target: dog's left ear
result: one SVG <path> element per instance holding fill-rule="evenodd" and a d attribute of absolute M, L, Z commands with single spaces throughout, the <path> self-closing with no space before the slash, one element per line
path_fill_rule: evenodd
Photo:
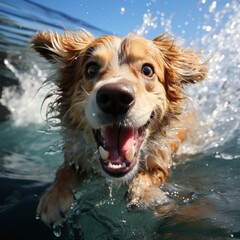
<path fill-rule="evenodd" d="M 174 40 L 164 34 L 162 34 L 155 38 L 153 41 L 160 51 L 165 64 L 165 69 L 166 71 L 165 76 L 168 81 L 176 84 L 193 83 L 203 80 L 206 76 L 207 72 L 206 62 L 202 62 L 201 59 L 200 54 L 192 50 L 181 48 L 175 44 Z"/>

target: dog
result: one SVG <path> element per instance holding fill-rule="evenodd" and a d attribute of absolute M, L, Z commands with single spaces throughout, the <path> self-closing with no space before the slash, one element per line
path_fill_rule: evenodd
<path fill-rule="evenodd" d="M 57 112 L 56 116 L 60 121 L 64 143 L 64 162 L 57 171 L 55 181 L 41 199 L 37 211 L 44 222 L 50 226 L 65 217 L 68 212 L 73 201 L 73 189 L 81 183 L 92 174 L 100 173 L 113 183 L 128 185 L 128 200 L 130 205 L 141 204 L 148 206 L 165 201 L 166 197 L 159 188 L 167 178 L 172 156 L 185 138 L 190 126 L 194 120 L 192 111 L 187 111 L 184 106 L 187 99 L 184 89 L 184 85 L 198 82 L 204 79 L 207 73 L 206 62 L 201 61 L 201 55 L 193 50 L 183 48 L 177 45 L 175 40 L 166 34 L 162 34 L 151 40 L 131 33 L 125 37 L 105 36 L 94 38 L 92 34 L 86 31 L 76 32 L 67 31 L 63 34 L 44 32 L 39 32 L 33 37 L 31 42 L 32 46 L 37 52 L 54 65 L 58 73 L 58 78 L 52 80 L 57 86 L 57 97 L 49 112 Z"/>

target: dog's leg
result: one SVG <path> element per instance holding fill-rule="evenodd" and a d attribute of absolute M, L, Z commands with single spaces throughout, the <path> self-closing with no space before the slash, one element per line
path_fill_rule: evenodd
<path fill-rule="evenodd" d="M 151 156 L 150 154 L 141 165 L 141 170 L 133 180 L 131 184 L 129 189 L 130 205 L 147 205 L 145 206 L 154 205 L 159 205 L 168 202 L 168 197 L 161 191 L 160 187 L 165 181 L 168 175 L 168 170 L 171 159 L 170 145 L 169 144 L 163 152 L 161 149 L 155 148 L 149 149 L 149 152 L 151 152 Z"/>
<path fill-rule="evenodd" d="M 133 180 L 130 185 L 128 192 L 130 201 L 129 205 L 143 205 L 147 206 L 164 204 L 165 203 L 169 201 L 169 200 L 165 194 L 164 194 L 160 188 L 161 185 L 164 181 L 164 175 L 161 169 L 157 169 L 152 171 L 144 172 L 140 172 Z"/>
<path fill-rule="evenodd" d="M 73 201 L 73 188 L 76 183 L 79 182 L 79 178 L 83 178 L 83 176 L 79 176 L 74 164 L 70 165 L 65 163 L 58 169 L 54 182 L 51 186 L 43 196 L 40 201 L 37 209 L 37 213 L 43 222 L 50 226 L 55 223 L 64 218 L 70 207 Z"/>

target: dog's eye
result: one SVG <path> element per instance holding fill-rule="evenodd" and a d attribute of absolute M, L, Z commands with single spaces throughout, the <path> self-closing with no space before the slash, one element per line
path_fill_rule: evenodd
<path fill-rule="evenodd" d="M 148 77 L 152 77 L 154 74 L 154 72 L 153 67 L 147 64 L 143 65 L 141 72 L 142 74 Z"/>
<path fill-rule="evenodd" d="M 94 62 L 90 63 L 87 65 L 86 71 L 87 77 L 92 78 L 96 76 L 99 72 L 100 67 L 98 63 Z"/>

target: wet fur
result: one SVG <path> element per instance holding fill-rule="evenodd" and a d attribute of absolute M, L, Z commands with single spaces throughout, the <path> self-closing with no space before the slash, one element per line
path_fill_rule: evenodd
<path fill-rule="evenodd" d="M 55 182 L 42 198 L 38 207 L 42 220 L 49 225 L 60 220 L 67 212 L 73 199 L 72 189 L 95 171 L 103 172 L 98 159 L 99 157 L 91 128 L 98 128 L 101 124 L 98 118 L 91 117 L 100 111 L 94 102 L 96 91 L 106 83 L 121 82 L 131 85 L 136 95 L 136 101 L 134 107 L 126 114 L 126 118 L 121 122 L 124 126 L 135 127 L 141 127 L 147 120 L 151 121 L 146 130 L 145 138 L 140 150 L 138 162 L 134 169 L 123 178 L 115 179 L 104 173 L 105 177 L 113 181 L 124 182 L 130 186 L 128 192 L 130 204 L 151 204 L 165 198 L 159 188 L 168 176 L 168 170 L 171 163 L 171 156 L 177 149 L 188 130 L 186 126 L 193 121 L 192 115 L 182 109 L 186 98 L 183 88 L 185 84 L 198 82 L 204 79 L 207 71 L 205 63 L 201 62 L 199 54 L 192 50 L 181 48 L 175 44 L 175 40 L 164 34 L 157 37 L 152 41 L 136 35 L 131 34 L 123 38 L 112 36 L 104 36 L 96 39 L 89 32 L 67 32 L 62 35 L 55 33 L 40 32 L 32 40 L 32 47 L 56 66 L 59 78 L 53 80 L 58 88 L 56 100 L 49 110 L 50 113 L 58 113 L 54 116 L 61 120 L 62 132 L 64 143 L 64 162 L 57 172 Z M 101 65 L 99 76 L 91 80 L 86 77 L 86 65 L 92 61 L 98 61 Z M 153 66 L 155 74 L 151 79 L 141 74 L 141 67 L 147 63 Z M 152 111 L 155 115 L 153 119 L 150 118 Z M 179 129 L 173 133 L 171 128 Z"/>

